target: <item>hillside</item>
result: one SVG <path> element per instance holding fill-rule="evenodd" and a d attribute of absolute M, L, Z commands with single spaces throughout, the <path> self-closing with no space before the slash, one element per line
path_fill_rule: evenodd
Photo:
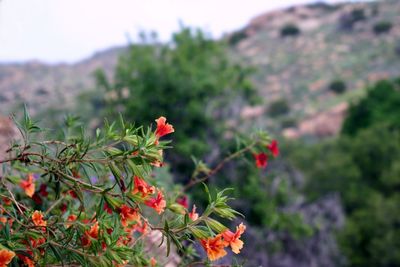
<path fill-rule="evenodd" d="M 364 92 L 360 89 L 382 78 L 394 77 L 400 74 L 400 1 L 383 1 L 383 2 L 347 4 L 332 6 L 321 4 L 294 7 L 289 9 L 263 14 L 255 18 L 243 29 L 235 33 L 236 41 L 234 52 L 251 65 L 255 66 L 258 70 L 255 76 L 255 80 L 265 101 L 262 109 L 258 109 L 258 114 L 262 114 L 264 110 L 268 109 L 268 105 L 278 99 L 283 99 L 288 102 L 291 110 L 286 115 L 278 117 L 284 125 L 297 124 L 300 130 L 300 134 L 317 134 L 324 135 L 336 132 L 341 123 L 341 115 L 346 108 L 342 103 L 359 96 Z M 329 84 L 335 80 L 342 80 L 348 89 L 342 94 L 336 94 L 329 90 Z M 392 28 L 387 32 L 379 34 L 374 33 L 373 27 L 381 22 L 392 22 Z M 296 35 L 282 36 L 281 31 L 288 25 L 294 25 L 300 32 Z M 330 114 L 335 118 L 331 123 L 328 118 L 320 119 Z M 292 129 L 287 135 L 294 136 L 299 133 Z M 331 129 L 326 131 L 327 124 L 337 124 Z"/>
<path fill-rule="evenodd" d="M 93 73 L 98 67 L 103 69 L 110 75 L 113 71 L 119 56 L 127 48 L 113 48 L 108 50 L 94 54 L 92 57 L 75 64 L 63 64 L 49 65 L 38 62 L 30 62 L 22 64 L 0 64 L 0 114 L 7 115 L 11 112 L 20 107 L 22 103 L 28 103 L 29 109 L 33 115 L 41 111 L 46 108 L 51 107 L 64 108 L 69 106 L 75 101 L 75 97 L 80 93 L 93 87 Z"/>
<path fill-rule="evenodd" d="M 362 88 L 378 79 L 399 76 L 400 66 L 400 1 L 382 1 L 381 2 L 353 3 L 335 5 L 317 4 L 293 7 L 288 9 L 265 13 L 253 19 L 242 29 L 228 36 L 231 44 L 231 53 L 233 57 L 256 68 L 254 80 L 262 97 L 259 106 L 248 108 L 242 112 L 243 116 L 255 118 L 258 123 L 282 130 L 286 136 L 313 135 L 325 136 L 335 134 L 339 128 L 347 107 L 344 103 L 363 94 Z M 47 65 L 36 62 L 31 62 L 24 64 L 0 64 L 0 113 L 6 114 L 18 107 L 18 103 L 29 101 L 30 109 L 36 112 L 50 106 L 65 107 L 73 103 L 74 97 L 85 90 L 93 88 L 93 80 L 91 75 L 96 68 L 104 68 L 110 75 L 123 48 L 114 48 L 97 54 L 77 64 Z M 342 81 L 347 89 L 342 93 L 335 93 L 329 90 L 330 83 L 336 80 Z M 375 33 L 374 26 L 390 23 L 385 32 Z M 271 107 L 278 99 L 278 112 Z M 279 105 L 291 108 L 279 110 Z"/>

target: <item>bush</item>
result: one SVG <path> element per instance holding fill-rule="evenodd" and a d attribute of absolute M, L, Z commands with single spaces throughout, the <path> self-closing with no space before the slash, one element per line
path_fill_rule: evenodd
<path fill-rule="evenodd" d="M 394 81 L 383 80 L 378 82 L 373 86 L 369 88 L 366 96 L 358 102 L 351 105 L 348 111 L 348 114 L 343 124 L 342 133 L 348 135 L 356 135 L 360 130 L 383 123 L 389 125 L 393 128 L 400 129 L 400 85 Z"/>
<path fill-rule="evenodd" d="M 374 24 L 373 28 L 373 32 L 378 35 L 379 34 L 381 34 L 386 33 L 390 31 L 392 27 L 392 23 L 387 21 L 381 21 Z"/>
<path fill-rule="evenodd" d="M 294 36 L 296 36 L 300 34 L 300 29 L 294 24 L 287 24 L 282 28 L 280 33 L 281 37 Z"/>
<path fill-rule="evenodd" d="M 400 91 L 397 82 L 387 81 L 381 81 L 369 88 L 366 96 L 357 103 L 352 104 L 344 121 L 342 133 L 338 138 L 327 140 L 317 145 L 307 146 L 303 150 L 298 148 L 298 154 L 295 159 L 296 164 L 304 173 L 306 177 L 306 191 L 311 199 L 316 199 L 333 192 L 340 194 L 346 213 L 346 223 L 344 229 L 338 234 L 341 249 L 347 258 L 348 266 L 354 267 L 395 266 L 400 266 L 400 232 L 398 226 L 400 222 L 396 212 L 400 203 L 399 187 L 400 183 Z"/>
<path fill-rule="evenodd" d="M 280 99 L 273 102 L 271 103 L 268 109 L 268 111 L 269 115 L 273 117 L 277 117 L 288 113 L 290 110 L 289 104 L 288 103 L 286 99 Z"/>
<path fill-rule="evenodd" d="M 192 165 L 191 155 L 196 155 L 201 158 L 211 149 L 209 143 L 219 143 L 221 139 L 222 124 L 215 123 L 231 116 L 232 100 L 241 98 L 245 101 L 251 101 L 255 91 L 250 80 L 251 70 L 234 62 L 228 57 L 226 43 L 213 40 L 207 37 L 202 31 L 184 28 L 179 32 L 174 34 L 171 43 L 163 45 L 158 45 L 156 40 L 138 45 L 132 45 L 127 56 L 121 57 L 116 68 L 113 82 L 109 82 L 104 73 L 98 71 L 97 80 L 99 89 L 111 93 L 116 93 L 116 97 L 107 101 L 107 117 L 114 119 L 118 116 L 115 111 L 122 109 L 123 116 L 136 118 L 139 113 L 138 123 L 144 124 L 163 113 L 181 130 L 174 135 L 177 145 L 166 157 L 174 166 L 173 171 L 182 175 L 186 180 Z M 128 92 L 128 97 L 117 97 L 123 95 L 124 90 Z"/>
<path fill-rule="evenodd" d="M 75 117 L 67 117 L 61 138 L 45 138 L 49 132 L 41 129 L 26 113 L 18 124 L 22 137 L 15 141 L 9 151 L 8 158 L 0 161 L 2 172 L 0 190 L 0 266 L 48 266 L 53 265 L 106 266 L 160 266 L 153 257 L 159 257 L 147 249 L 145 240 L 148 233 L 158 233 L 163 241 L 160 245 L 168 257 L 172 243 L 179 252 L 182 266 L 188 266 L 194 261 L 195 253 L 190 243 L 197 242 L 203 247 L 208 257 L 201 265 L 205 265 L 226 255 L 229 245 L 237 254 L 242 247 L 240 237 L 246 227 L 241 223 L 233 234 L 222 223 L 224 219 L 233 220 L 239 214 L 228 205 L 227 189 L 211 195 L 208 187 L 204 185 L 208 203 L 203 213 L 197 211 L 194 205 L 189 207 L 185 192 L 190 187 L 205 181 L 226 163 L 233 159 L 255 150 L 261 152 L 255 160 L 258 167 L 265 167 L 267 154 L 277 155 L 278 149 L 266 133 L 259 133 L 239 150 L 225 159 L 213 169 L 198 161 L 190 183 L 184 187 L 168 182 L 165 172 L 159 172 L 163 162 L 163 152 L 170 142 L 161 140 L 163 136 L 174 132 L 173 126 L 167 123 L 164 117 L 157 119 L 156 129 L 135 126 L 120 119 L 119 123 L 106 124 L 104 128 L 96 130 L 96 137 L 90 138 Z M 156 245 L 152 235 L 151 246 Z"/>
<path fill-rule="evenodd" d="M 339 21 L 340 29 L 345 30 L 352 30 L 356 22 L 362 21 L 366 19 L 365 13 L 363 9 L 359 8 L 360 9 L 355 9 L 353 10 L 349 13 L 342 14 L 339 19 Z"/>
<path fill-rule="evenodd" d="M 347 87 L 345 82 L 341 80 L 333 80 L 329 85 L 329 90 L 337 94 L 341 94 L 341 93 L 345 92 Z"/>
<path fill-rule="evenodd" d="M 248 38 L 247 37 L 246 29 L 243 29 L 236 31 L 232 34 L 229 37 L 228 41 L 231 46 L 233 46 L 237 44 L 244 39 Z"/>

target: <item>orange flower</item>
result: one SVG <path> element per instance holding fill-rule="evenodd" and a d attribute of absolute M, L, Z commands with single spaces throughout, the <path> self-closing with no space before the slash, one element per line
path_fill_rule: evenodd
<path fill-rule="evenodd" d="M 47 222 L 44 220 L 43 219 L 43 215 L 41 211 L 34 211 L 34 213 L 32 215 L 32 220 L 35 226 L 47 226 Z"/>
<path fill-rule="evenodd" d="M 256 162 L 256 166 L 259 168 L 265 168 L 267 165 L 268 155 L 262 152 L 258 154 L 254 154 L 254 157 Z"/>
<path fill-rule="evenodd" d="M 193 221 L 197 220 L 199 216 L 197 212 L 196 214 L 196 207 L 194 204 L 192 210 L 189 214 L 189 218 Z"/>
<path fill-rule="evenodd" d="M 87 247 L 91 245 L 91 238 L 97 239 L 98 237 L 99 231 L 99 227 L 98 222 L 95 222 L 95 224 L 91 226 L 92 227 L 88 230 L 84 232 L 86 233 L 81 237 L 82 246 L 84 247 Z"/>
<path fill-rule="evenodd" d="M 156 210 L 158 214 L 160 214 L 165 211 L 164 210 L 166 206 L 166 202 L 163 195 L 161 191 L 158 191 L 157 196 L 157 197 L 151 199 L 145 202 L 146 205 L 150 207 L 155 209 Z"/>
<path fill-rule="evenodd" d="M 91 226 L 90 230 L 85 232 L 87 235 L 95 239 L 99 238 L 98 237 L 99 231 L 99 223 L 97 222 L 95 222 L 95 224 Z"/>
<path fill-rule="evenodd" d="M 134 188 L 132 192 L 132 194 L 135 194 L 140 192 L 142 195 L 142 197 L 146 197 L 147 195 L 152 194 L 156 191 L 155 190 L 154 186 L 150 186 L 142 179 L 137 176 L 134 176 Z"/>
<path fill-rule="evenodd" d="M 130 208 L 130 207 L 126 205 L 122 205 L 120 208 L 121 224 L 125 227 L 127 226 L 129 222 L 139 221 L 140 220 L 140 216 L 137 210 L 138 209 Z"/>
<path fill-rule="evenodd" d="M 18 254 L 18 258 L 19 258 L 23 261 L 26 266 L 31 267 L 35 267 L 35 265 L 33 261 L 28 257 L 20 254 Z M 32 255 L 32 252 L 28 253 Z"/>
<path fill-rule="evenodd" d="M 205 250 L 207 254 L 209 259 L 212 261 L 214 261 L 220 258 L 225 256 L 227 253 L 224 248 L 225 248 L 227 244 L 223 239 L 222 241 L 222 236 L 223 235 L 219 234 L 212 238 L 204 239 L 200 240 L 201 244 Z"/>
<path fill-rule="evenodd" d="M 234 233 L 229 230 L 224 231 L 222 234 L 223 237 L 226 242 L 230 245 L 233 252 L 237 254 L 240 253 L 240 249 L 242 249 L 243 245 L 243 241 L 242 241 L 239 239 L 244 232 L 246 228 L 246 226 L 241 223 L 240 225 L 236 227 L 236 232 Z"/>
<path fill-rule="evenodd" d="M 150 265 L 151 267 L 155 267 L 157 263 L 156 259 L 153 257 L 150 259 Z"/>
<path fill-rule="evenodd" d="M 32 197 L 35 191 L 34 177 L 33 174 L 28 174 L 27 180 L 23 180 L 20 182 L 20 186 L 25 192 L 29 197 Z"/>
<path fill-rule="evenodd" d="M 162 116 L 162 117 L 159 118 L 155 120 L 157 123 L 157 128 L 155 134 L 157 138 L 157 139 L 163 136 L 174 132 L 174 129 L 172 125 L 167 123 L 166 122 L 166 118 Z"/>
<path fill-rule="evenodd" d="M 67 221 L 65 224 L 67 229 L 68 228 L 71 227 L 73 222 L 76 221 L 77 217 L 76 215 L 72 214 L 68 216 Z"/>
<path fill-rule="evenodd" d="M 0 250 L 0 267 L 6 267 L 12 260 L 15 256 L 15 253 L 12 251 L 3 248 L 1 249 Z"/>
<path fill-rule="evenodd" d="M 134 230 L 144 235 L 146 235 L 148 231 L 148 225 L 147 221 L 144 220 L 143 222 L 139 221 L 138 223 L 134 225 Z"/>

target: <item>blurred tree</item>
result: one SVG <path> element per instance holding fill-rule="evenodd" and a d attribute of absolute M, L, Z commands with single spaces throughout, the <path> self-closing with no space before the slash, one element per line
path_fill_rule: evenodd
<path fill-rule="evenodd" d="M 343 125 L 342 135 L 336 139 L 326 141 L 321 144 L 299 150 L 294 157 L 294 162 L 307 175 L 307 183 L 305 189 L 311 199 L 316 199 L 330 192 L 337 192 L 341 195 L 347 215 L 347 222 L 344 229 L 339 235 L 340 246 L 347 257 L 349 266 L 400 266 L 400 232 L 399 228 L 400 218 L 397 211 L 400 204 L 400 98 L 399 85 L 397 81 L 380 81 L 370 88 L 366 96 L 357 103 L 352 104 Z"/>
<path fill-rule="evenodd" d="M 139 123 L 147 123 L 161 115 L 165 116 L 176 128 L 174 136 L 176 146 L 173 152 L 167 155 L 168 161 L 179 167 L 173 171 L 187 176 L 192 167 L 191 154 L 201 158 L 212 146 L 221 141 L 221 134 L 224 127 L 223 120 L 238 112 L 238 103 L 248 100 L 255 99 L 254 89 L 249 79 L 250 69 L 241 66 L 231 61 L 227 55 L 226 43 L 212 40 L 199 30 L 195 31 L 184 27 L 180 32 L 173 35 L 172 40 L 169 44 L 159 44 L 156 38 L 142 35 L 142 44 L 131 46 L 128 55 L 121 57 L 115 72 L 114 81 L 110 82 L 101 70 L 96 73 L 98 87 L 106 90 L 107 115 L 114 118 L 120 111 L 124 116 L 134 118 Z"/>

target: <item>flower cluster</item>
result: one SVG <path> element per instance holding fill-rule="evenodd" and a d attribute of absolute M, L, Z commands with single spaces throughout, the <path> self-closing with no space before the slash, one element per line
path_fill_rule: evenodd
<path fill-rule="evenodd" d="M 276 140 L 272 140 L 271 143 L 266 146 L 267 152 L 254 153 L 253 156 L 254 154 L 255 163 L 258 168 L 263 168 L 267 167 L 268 163 L 269 155 L 270 153 L 273 157 L 277 157 L 278 156 L 280 152 L 278 147 L 278 143 Z"/>
<path fill-rule="evenodd" d="M 234 253 L 239 254 L 243 246 L 243 242 L 240 238 L 246 228 L 242 223 L 236 228 L 236 232 L 234 233 L 229 230 L 226 230 L 219 234 L 214 237 L 209 238 L 201 240 L 201 244 L 205 250 L 210 260 L 213 261 L 225 256 L 227 253 L 225 249 L 229 245 Z"/>
<path fill-rule="evenodd" d="M 19 126 L 24 138 L 9 150 L 11 157 L 0 162 L 3 171 L 0 190 L 0 267 L 12 265 L 40 266 L 46 264 L 70 264 L 101 266 L 161 266 L 157 261 L 158 255 L 147 254 L 144 248 L 148 236 L 154 232 L 160 232 L 166 242 L 167 254 L 171 252 L 171 244 L 184 255 L 188 252 L 182 244 L 186 239 L 197 240 L 206 251 L 209 260 L 214 261 L 226 255 L 226 248 L 230 247 L 233 253 L 239 254 L 244 242 L 240 239 L 246 228 L 242 223 L 232 232 L 215 218 L 219 217 L 231 220 L 239 213 L 229 207 L 225 189 L 212 198 L 206 186 L 206 193 L 209 197 L 209 204 L 200 213 L 195 204 L 189 205 L 189 197 L 184 191 L 188 188 L 177 186 L 168 188 L 161 177 L 157 176 L 157 169 L 163 166 L 163 152 L 168 146 L 169 141 L 163 141 L 162 137 L 175 132 L 173 127 L 163 116 L 156 120 L 156 130 L 149 128 L 146 132 L 142 127 L 136 128 L 121 121 L 119 126 L 106 123 L 105 129 L 97 129 L 95 141 L 83 136 L 78 137 L 73 128 L 68 131 L 71 135 L 62 140 L 39 141 L 28 138 L 40 130 L 26 114 L 24 120 Z M 200 178 L 194 175 L 188 186 L 192 186 L 206 180 L 219 169 L 219 164 L 213 171 L 202 163 L 197 165 L 196 174 L 205 174 Z M 265 139 L 261 142 L 254 142 L 225 160 L 230 160 L 265 143 Z M 267 148 L 276 157 L 279 153 L 276 141 L 272 141 Z M 264 166 L 263 158 L 257 157 L 257 166 Z"/>

